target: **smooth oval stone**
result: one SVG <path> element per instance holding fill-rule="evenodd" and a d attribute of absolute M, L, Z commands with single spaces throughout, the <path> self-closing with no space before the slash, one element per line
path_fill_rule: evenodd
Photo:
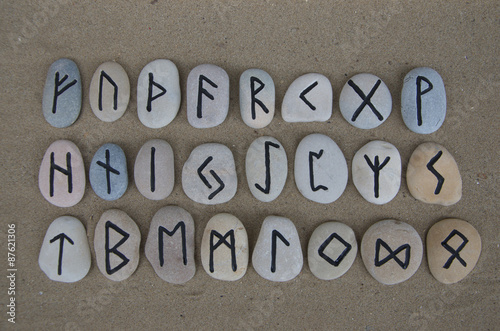
<path fill-rule="evenodd" d="M 308 73 L 297 78 L 289 87 L 285 94 L 282 104 L 281 112 L 283 120 L 287 122 L 323 122 L 328 120 L 332 116 L 333 93 L 331 84 L 328 78 L 318 73 Z"/>
<path fill-rule="evenodd" d="M 107 143 L 99 148 L 92 160 L 89 171 L 89 177 L 90 183 L 95 193 L 104 200 L 112 201 L 120 198 L 126 191 L 128 184 L 128 176 L 126 158 L 124 152 L 117 144 Z"/>
<path fill-rule="evenodd" d="M 182 284 L 190 280 L 195 275 L 196 267 L 194 256 L 195 248 L 194 234 L 195 236 L 195 226 L 192 216 L 185 210 L 176 206 L 167 206 L 160 209 L 154 216 L 150 225 L 149 232 L 145 247 L 145 254 L 158 276 L 162 279 L 170 283 L 177 284 Z"/>
<path fill-rule="evenodd" d="M 160 139 L 154 139 L 145 143 L 138 152 L 135 162 L 134 169 L 134 176 L 135 184 L 140 193 L 147 198 L 153 200 L 161 200 L 167 198 L 171 193 L 173 189 L 175 181 L 174 164 L 174 154 L 172 148 L 168 142 Z"/>
<path fill-rule="evenodd" d="M 290 280 L 296 277 L 301 271 L 303 264 L 303 256 L 298 233 L 293 222 L 284 217 L 274 216 L 267 216 L 263 223 L 252 255 L 252 263 L 253 267 L 258 274 L 264 278 L 273 281 L 282 282 Z"/>
<path fill-rule="evenodd" d="M 349 226 L 339 222 L 328 222 L 322 224 L 316 228 L 311 236 L 308 247 L 308 262 L 311 272 L 318 278 L 324 280 L 330 280 L 338 278 L 347 272 L 352 265 L 357 255 L 358 246 L 354 232 Z"/>
<path fill-rule="evenodd" d="M 401 160 L 399 152 L 395 146 L 385 141 L 372 141 L 360 148 L 356 153 L 352 161 L 352 174 L 353 182 L 359 193 L 369 202 L 379 205 L 387 203 L 393 199 L 397 194 L 399 190 L 401 181 Z"/>
<path fill-rule="evenodd" d="M 428 232 L 426 241 L 427 251 L 427 258 L 431 274 L 440 282 L 446 284 L 451 284 L 459 282 L 467 276 L 474 268 L 479 259 L 482 245 L 480 236 L 476 229 L 468 222 L 458 219 L 445 219 L 431 226 Z"/>
<path fill-rule="evenodd" d="M 348 177 L 348 170 L 346 161 L 342 152 L 335 142 L 327 136 L 320 134 L 311 134 L 302 139 L 296 150 L 294 168 L 295 180 L 297 187 L 303 196 L 313 201 L 326 204 L 337 200 L 342 194 L 346 188 Z"/>
<path fill-rule="evenodd" d="M 241 115 L 244 123 L 250 127 L 258 129 L 265 127 L 270 124 L 274 116 L 275 110 L 275 86 L 272 78 L 268 73 L 260 69 L 248 69 L 241 74 L 239 82 L 239 102 Z"/>
<path fill-rule="evenodd" d="M 407 168 L 406 179 L 409 191 L 413 197 L 422 202 L 447 206 L 457 203 L 461 199 L 462 193 L 462 182 L 460 173 L 457 165 L 452 155 L 442 146 L 436 143 L 429 142 L 420 145 L 417 147 L 410 158 Z"/>
<path fill-rule="evenodd" d="M 224 145 L 215 143 L 207 143 L 194 148 L 185 164 L 182 171 L 182 186 L 185 193 L 189 198 L 196 202 L 209 205 L 224 203 L 232 199 L 237 191 L 237 177 L 234 159 L 231 150 Z"/>
<path fill-rule="evenodd" d="M 91 263 L 91 255 L 85 228 L 79 220 L 70 216 L 63 216 L 54 220 L 49 227 L 46 232 L 40 252 L 38 262 L 41 269 L 51 280 L 69 283 L 78 281 L 85 277 L 90 269 Z"/>
<path fill-rule="evenodd" d="M 278 197 L 282 191 L 286 182 L 288 170 L 287 156 L 284 148 L 279 141 L 272 137 L 265 136 L 260 137 L 253 141 L 248 150 L 246 156 L 246 172 L 247 180 L 250 190 L 254 197 L 261 201 L 266 202 L 272 201 Z"/>
<path fill-rule="evenodd" d="M 369 273 L 379 282 L 388 285 L 400 283 L 410 278 L 418 269 L 421 263 L 423 252 L 423 245 L 420 237 L 414 228 L 406 223 L 394 220 L 382 220 L 372 225 L 365 233 L 362 239 L 361 246 L 361 255 L 365 266 Z"/>
<path fill-rule="evenodd" d="M 126 279 L 132 275 L 138 266 L 140 256 L 139 251 L 141 236 L 140 230 L 135 222 L 123 211 L 116 209 L 112 209 L 104 212 L 101 217 L 95 228 L 94 243 L 97 265 L 102 274 L 112 281 L 121 281 Z"/>
<path fill-rule="evenodd" d="M 66 140 L 59 140 L 52 143 L 46 151 L 41 164 L 38 178 L 40 191 L 45 199 L 54 205 L 60 207 L 70 207 L 76 205 L 82 198 L 84 194 L 86 182 L 85 175 L 85 168 L 82 156 L 79 149 L 73 142 Z"/>
<path fill-rule="evenodd" d="M 157 59 L 147 64 L 142 70 L 138 78 L 137 93 L 137 106 L 138 116 L 143 125 L 150 128 L 161 128 L 169 124 L 177 116 L 181 101 L 181 94 L 178 69 L 172 61 L 164 59 Z"/>
<path fill-rule="evenodd" d="M 339 103 L 340 110 L 345 120 L 355 127 L 363 129 L 371 129 L 377 127 L 385 121 L 391 113 L 392 109 L 392 99 L 391 94 L 385 83 L 378 77 L 374 75 L 366 73 L 362 73 L 354 76 L 345 84 L 340 94 Z"/>
<path fill-rule="evenodd" d="M 82 94 L 80 73 L 76 63 L 69 59 L 63 58 L 52 63 L 47 74 L 43 95 L 42 104 L 42 108 L 44 116 L 48 123 L 53 126 L 59 128 L 64 128 L 73 124 L 78 118 L 81 110 Z"/>
<path fill-rule="evenodd" d="M 401 95 L 401 105 L 402 115 L 404 122 L 409 129 L 415 133 L 426 134 L 434 132 L 440 128 L 444 121 L 446 114 L 446 94 L 443 79 L 434 69 L 423 67 L 412 69 L 405 77 Z"/>
<path fill-rule="evenodd" d="M 227 116 L 229 108 L 229 77 L 225 70 L 215 65 L 209 64 L 203 64 L 192 69 L 187 78 L 187 115 L 188 121 L 194 128 L 209 128 L 217 126 L 223 122 Z"/>
<path fill-rule="evenodd" d="M 203 267 L 208 275 L 216 279 L 230 281 L 234 281 L 243 277 L 247 270 L 249 255 L 249 250 L 247 233 L 244 226 L 240 220 L 233 215 L 222 213 L 212 217 L 207 224 L 203 234 L 201 249 L 201 258 Z"/>
<path fill-rule="evenodd" d="M 97 68 L 92 78 L 89 91 L 90 106 L 95 115 L 101 120 L 105 122 L 113 122 L 119 119 L 123 115 L 127 108 L 130 96 L 130 84 L 127 74 L 121 65 L 115 62 L 105 62 Z"/>

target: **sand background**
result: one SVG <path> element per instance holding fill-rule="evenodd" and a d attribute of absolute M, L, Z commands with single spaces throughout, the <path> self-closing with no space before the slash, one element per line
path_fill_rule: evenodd
<path fill-rule="evenodd" d="M 16 325 L 19 329 L 83 330 L 108 329 L 360 329 L 498 329 L 500 324 L 499 295 L 500 265 L 499 194 L 499 89 L 500 8 L 497 1 L 408 1 L 257 1 L 77 1 L 63 0 L 29 1 L 0 1 L 0 134 L 1 186 L 0 274 L 7 274 L 7 224 L 16 223 L 17 234 Z M 264 218 L 270 214 L 288 217 L 296 224 L 304 253 L 313 230 L 327 220 L 342 221 L 354 229 L 359 243 L 367 228 L 381 219 L 394 218 L 413 225 L 424 241 L 428 229 L 442 218 L 455 217 L 469 221 L 482 235 L 483 247 L 479 262 L 471 274 L 457 285 L 444 285 L 432 278 L 425 256 L 417 273 L 406 282 L 393 286 L 382 285 L 368 274 L 359 255 L 349 272 L 335 281 L 318 281 L 305 264 L 300 276 L 284 284 L 264 280 L 250 267 L 243 279 L 232 283 L 215 280 L 204 271 L 196 251 L 197 272 L 193 279 L 182 286 L 167 284 L 157 276 L 143 253 L 151 216 L 164 205 L 179 205 L 191 213 L 196 223 L 196 249 L 200 247 L 204 226 L 213 215 L 222 212 L 234 214 L 245 224 L 252 250 Z M 294 152 L 301 138 L 315 132 L 326 134 L 337 142 L 350 165 L 355 152 L 370 140 L 387 140 L 400 150 L 404 174 L 411 152 L 422 142 L 433 141 L 444 145 L 456 158 L 463 180 L 463 200 L 450 207 L 428 205 L 411 198 L 403 175 L 401 189 L 394 200 L 380 207 L 366 202 L 353 186 L 351 176 L 344 194 L 335 202 L 326 206 L 306 200 L 297 190 L 293 177 Z M 93 155 L 103 143 L 114 142 L 126 152 L 130 178 L 129 189 L 121 199 L 110 203 L 99 198 L 88 184 L 82 201 L 72 208 L 59 208 L 48 203 L 38 190 L 38 170 L 46 148 L 57 139 L 71 139 L 81 150 L 87 171 Z M 181 189 L 181 168 L 193 148 L 205 142 L 223 143 L 233 151 L 238 171 L 238 193 L 229 203 L 208 207 L 191 201 Z M 90 274 L 77 283 L 67 284 L 50 281 L 38 266 L 38 255 L 48 224 L 61 215 L 72 215 L 81 220 L 87 230 L 93 258 Z M 101 213 L 110 208 L 122 209 L 136 221 L 142 233 L 141 260 L 135 273 L 124 282 L 114 283 L 103 276 L 96 266 L 93 245 L 94 230 Z M 404 74 L 418 66 L 431 66 L 444 78 L 449 109 L 444 124 L 437 132 L 426 136 L 411 132 L 403 123 L 400 110 L 400 96 Z M 173 122 L 160 130 L 148 129 L 139 122 L 136 109 L 137 76 L 146 64 L 157 58 L 171 59 L 179 68 L 182 93 L 181 109 Z M 224 124 L 212 129 L 195 129 L 187 123 L 185 89 L 188 72 L 198 64 L 213 63 L 227 70 L 230 78 L 230 112 Z M 386 83 L 393 96 L 393 112 L 384 124 L 373 130 L 359 130 L 343 120 L 338 107 L 339 92 L 350 76 L 365 72 L 376 74 Z M 262 135 L 272 135 L 284 145 L 289 161 L 288 179 L 281 196 L 269 204 L 253 199 L 245 180 L 244 161 L 247 149 L 253 140 Z M 44 83 L 50 64 L 63 56 L 74 60 L 80 69 L 83 89 L 82 113 L 75 124 L 65 129 L 52 128 L 44 119 L 41 108 Z M 281 118 L 280 107 L 285 91 L 296 77 L 314 71 L 329 77 L 335 94 L 332 119 L 323 123 L 286 123 Z M 163 138 L 174 147 L 176 182 L 173 194 L 163 201 L 149 201 L 140 194 L 133 183 L 133 163 L 141 145 L 153 138 Z M 102 123 L 90 110 L 87 91 L 94 71 L 103 62 L 112 60 L 120 62 L 130 77 L 132 95 L 127 112 L 115 123 Z M 265 70 L 273 77 L 276 87 L 276 116 L 268 127 L 257 130 L 245 126 L 238 111 L 238 76 L 246 69 L 255 67 Z M 6 316 L 8 282 L 4 275 L 0 279 L 0 329 L 13 329 Z"/>

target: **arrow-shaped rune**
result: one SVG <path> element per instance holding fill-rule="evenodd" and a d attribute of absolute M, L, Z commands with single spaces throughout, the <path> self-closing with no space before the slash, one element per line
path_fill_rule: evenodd
<path fill-rule="evenodd" d="M 445 179 L 442 176 L 439 172 L 438 173 L 434 167 L 434 164 L 439 160 L 442 155 L 442 151 L 440 151 L 428 162 L 427 167 L 428 170 L 435 175 L 438 180 L 438 183 L 435 190 L 434 194 L 437 195 L 439 194 L 442 188 Z"/>
<path fill-rule="evenodd" d="M 316 107 L 309 102 L 305 97 L 305 95 L 311 91 L 312 89 L 318 85 L 318 83 L 317 81 L 313 83 L 301 92 L 299 96 L 301 100 L 305 102 L 314 112 L 316 109 Z"/>
<path fill-rule="evenodd" d="M 66 239 L 70 244 L 74 245 L 74 244 L 73 240 L 63 233 L 61 233 L 56 236 L 50 240 L 50 244 L 58 240 L 60 240 L 59 247 L 58 267 L 58 275 L 62 275 L 62 262 L 63 254 L 64 240 Z"/>
<path fill-rule="evenodd" d="M 197 170 L 198 174 L 200 178 L 206 186 L 211 190 L 212 186 L 208 181 L 206 177 L 202 174 L 202 172 L 209 163 L 213 160 L 213 156 L 209 156 Z M 225 185 L 218 175 L 216 173 L 214 170 L 210 170 L 210 173 L 218 183 L 219 184 L 219 188 L 218 188 L 208 196 L 209 200 L 213 199 L 218 193 L 224 189 Z"/>

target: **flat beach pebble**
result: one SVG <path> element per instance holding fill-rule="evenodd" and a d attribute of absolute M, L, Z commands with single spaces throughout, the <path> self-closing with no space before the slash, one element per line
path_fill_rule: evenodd
<path fill-rule="evenodd" d="M 468 222 L 458 219 L 445 219 L 435 224 L 428 230 L 426 243 L 427 251 L 427 258 L 431 274 L 440 282 L 446 284 L 451 284 L 459 282 L 467 276 L 474 268 L 479 259 L 482 245 L 480 236 L 476 229 Z"/>
<path fill-rule="evenodd" d="M 134 176 L 135 184 L 140 193 L 145 197 L 152 200 L 161 200 L 167 198 L 171 193 L 174 187 L 175 180 L 174 163 L 174 155 L 173 150 L 169 143 L 160 139 L 154 139 L 147 142 L 142 146 L 137 155 L 134 166 Z"/>
<path fill-rule="evenodd" d="M 42 104 L 43 115 L 49 124 L 57 128 L 64 128 L 73 124 L 79 117 L 81 109 L 82 97 L 82 93 L 80 73 L 76 63 L 69 59 L 63 58 L 54 62 L 50 67 L 47 74 L 43 95 Z"/>
<path fill-rule="evenodd" d="M 116 209 L 112 209 L 104 212 L 96 226 L 94 238 L 94 246 L 98 268 L 104 276 L 113 281 L 121 281 L 126 279 L 132 275 L 138 266 L 139 260 L 139 250 L 141 238 L 141 234 L 137 225 L 125 212 Z"/>
<path fill-rule="evenodd" d="M 332 116 L 333 93 L 331 84 L 328 78 L 318 73 L 308 73 L 297 78 L 289 87 L 284 96 L 281 109 L 281 114 L 284 121 L 289 122 L 325 122 Z"/>
<path fill-rule="evenodd" d="M 416 133 L 427 134 L 434 132 L 440 128 L 444 121 L 446 114 L 446 94 L 443 80 L 439 74 L 434 69 L 423 67 L 412 69 L 405 77 L 401 94 L 401 108 L 403 121 L 410 130 Z"/>
<path fill-rule="evenodd" d="M 195 236 L 195 225 L 192 217 L 185 209 L 175 206 L 167 206 L 162 208 L 154 215 L 150 225 L 149 232 L 145 247 L 145 254 L 156 273 L 160 278 L 170 283 L 177 284 L 184 284 L 194 276 L 196 268 L 194 256 L 195 248 L 194 234 Z"/>
<path fill-rule="evenodd" d="M 317 227 L 312 234 L 308 246 L 308 264 L 311 271 L 317 278 L 324 280 L 330 280 L 338 278 L 348 271 L 356 258 L 358 247 L 355 235 L 352 229 L 348 226 L 339 222 L 326 222 Z"/>
<path fill-rule="evenodd" d="M 233 215 L 222 213 L 214 216 L 209 220 L 204 231 L 201 246 L 201 259 L 203 267 L 207 274 L 216 279 L 228 281 L 234 281 L 243 277 L 247 270 L 249 257 L 249 249 L 247 233 L 245 228 L 241 221 Z"/>
<path fill-rule="evenodd" d="M 40 252 L 38 262 L 41 269 L 51 280 L 69 283 L 78 281 L 85 277 L 90 269 L 91 263 L 91 255 L 85 228 L 79 220 L 70 216 L 63 216 L 54 220 L 50 225 L 46 232 Z"/>
<path fill-rule="evenodd" d="M 366 73 L 362 73 L 354 76 L 345 84 L 340 94 L 339 103 L 340 110 L 345 120 L 355 127 L 363 129 L 371 129 L 377 127 L 385 121 L 389 116 L 392 110 L 392 98 L 389 90 L 383 81 L 378 77 L 374 75 Z"/>
<path fill-rule="evenodd" d="M 130 96 L 130 82 L 127 74 L 121 65 L 115 62 L 105 62 L 97 68 L 92 78 L 89 91 L 90 106 L 95 115 L 101 120 L 105 122 L 113 122 L 119 119 L 123 115 L 127 108 Z"/>
<path fill-rule="evenodd" d="M 209 128 L 217 126 L 223 122 L 227 116 L 229 108 L 229 77 L 225 70 L 215 65 L 209 64 L 203 64 L 192 69 L 187 78 L 187 115 L 188 121 L 194 128 Z"/>
<path fill-rule="evenodd" d="M 85 168 L 82 156 L 79 149 L 73 142 L 66 140 L 59 140 L 52 143 L 46 151 L 40 166 L 38 180 L 40 191 L 45 199 L 55 206 L 62 207 L 70 207 L 76 205 L 82 198 L 84 194 L 86 185 Z"/>
<path fill-rule="evenodd" d="M 342 194 L 346 188 L 348 177 L 348 170 L 346 161 L 342 152 L 338 146 L 332 139 L 325 135 L 321 134 L 311 134 L 302 139 L 298 146 L 295 154 L 294 169 L 295 180 L 297 187 L 303 196 L 310 200 L 320 203 L 326 204 L 336 201 Z"/>
<path fill-rule="evenodd" d="M 452 155 L 442 146 L 436 143 L 429 142 L 421 144 L 417 147 L 411 156 L 407 168 L 406 179 L 409 191 L 414 198 L 426 203 L 437 204 L 447 206 L 455 204 L 461 199 L 462 193 L 462 179 L 457 165 Z"/>
<path fill-rule="evenodd" d="M 372 225 L 365 233 L 362 239 L 361 246 L 361 255 L 365 266 L 369 273 L 379 282 L 388 285 L 398 284 L 410 278 L 418 269 L 421 263 L 423 252 L 423 247 L 421 239 L 419 235 L 413 227 L 406 223 L 394 220 L 382 220 Z"/>
<path fill-rule="evenodd" d="M 401 181 L 401 157 L 396 147 L 388 142 L 382 141 L 371 141 L 357 151 L 352 161 L 352 176 L 354 185 L 360 194 L 369 202 L 380 205 L 387 203 L 393 199 L 397 194 L 399 190 Z"/>
<path fill-rule="evenodd" d="M 260 69 L 248 69 L 241 74 L 239 82 L 239 102 L 240 110 L 243 122 L 250 127 L 258 129 L 265 127 L 272 122 L 275 112 L 275 85 L 270 75 L 266 72 Z"/>
<path fill-rule="evenodd" d="M 232 199 L 237 191 L 237 177 L 234 159 L 231 150 L 224 145 L 215 143 L 207 143 L 194 148 L 185 164 L 182 171 L 182 186 L 185 193 L 189 198 L 196 202 L 209 205 L 224 203 Z"/>
<path fill-rule="evenodd" d="M 157 59 L 147 64 L 142 70 L 138 78 L 137 91 L 137 109 L 139 119 L 144 126 L 151 128 L 161 128 L 169 124 L 177 116 L 181 101 L 181 94 L 178 69 L 172 61 L 165 59 Z"/>
<path fill-rule="evenodd" d="M 303 256 L 298 233 L 295 226 L 292 221 L 285 217 L 273 216 L 268 216 L 264 221 L 260 230 L 259 235 L 252 254 L 252 266 L 259 275 L 268 280 L 280 282 L 288 281 L 294 278 L 301 272 L 303 264 Z"/>
<path fill-rule="evenodd" d="M 264 136 L 258 138 L 252 142 L 247 152 L 245 166 L 248 185 L 253 196 L 257 199 L 264 202 L 268 202 L 272 201 L 278 197 L 282 191 L 286 182 L 288 170 L 287 157 L 284 148 L 280 142 L 272 137 Z"/>
<path fill-rule="evenodd" d="M 124 152 L 117 144 L 107 143 L 99 148 L 97 152 L 94 154 L 89 171 L 89 177 L 90 183 L 95 193 L 100 197 L 105 200 L 111 201 L 119 199 L 126 191 L 128 184 L 128 176 L 126 158 Z"/>

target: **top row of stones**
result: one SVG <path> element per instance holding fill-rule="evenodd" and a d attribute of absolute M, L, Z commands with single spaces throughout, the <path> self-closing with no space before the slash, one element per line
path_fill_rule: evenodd
<path fill-rule="evenodd" d="M 177 67 L 171 60 L 159 59 L 148 63 L 140 73 L 137 86 L 137 110 L 140 121 L 149 128 L 161 128 L 169 124 L 177 115 L 181 101 L 181 92 Z M 401 96 L 402 117 L 407 127 L 414 132 L 424 134 L 435 132 L 443 123 L 446 113 L 446 96 L 443 80 L 437 72 L 430 68 L 420 67 L 412 70 L 405 76 Z M 212 64 L 201 64 L 190 71 L 187 81 L 187 119 L 194 128 L 211 128 L 223 123 L 229 111 L 229 77 L 225 70 Z M 390 91 L 380 78 L 371 74 L 364 73 L 353 76 L 344 86 L 339 97 L 339 108 L 346 121 L 357 128 L 372 129 L 383 123 L 389 116 L 392 110 L 392 99 Z M 47 75 L 43 97 L 43 112 L 46 119 L 52 126 L 60 128 L 67 127 L 76 122 L 81 110 L 82 89 L 80 75 L 77 65 L 69 59 L 60 59 L 52 64 Z M 331 83 L 327 77 L 318 73 L 308 73 L 297 78 L 289 87 L 282 102 L 281 114 L 285 122 L 325 122 L 332 116 L 333 93 Z M 130 84 L 128 76 L 122 66 L 115 62 L 105 62 L 98 67 L 91 80 L 89 95 L 92 111 L 101 121 L 112 122 L 120 118 L 127 109 L 130 97 Z M 259 69 L 248 69 L 241 74 L 239 84 L 239 101 L 242 120 L 251 128 L 262 128 L 271 123 L 275 112 L 275 88 L 273 80 L 269 74 Z"/>

